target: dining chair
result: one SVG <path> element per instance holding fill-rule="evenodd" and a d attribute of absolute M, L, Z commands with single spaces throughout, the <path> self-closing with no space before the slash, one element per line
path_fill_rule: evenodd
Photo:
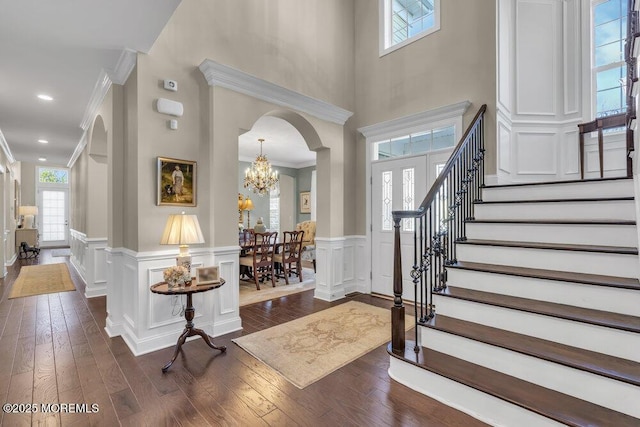
<path fill-rule="evenodd" d="M 254 233 L 254 243 L 251 252 L 239 258 L 239 262 L 240 266 L 249 267 L 253 269 L 253 276 L 257 290 L 260 290 L 260 283 L 270 277 L 273 287 L 275 287 L 274 260 L 274 256 L 278 232 L 267 232 L 265 233 Z"/>
<path fill-rule="evenodd" d="M 304 231 L 285 231 L 283 234 L 284 238 L 279 252 L 274 255 L 274 262 L 280 264 L 282 269 L 286 284 L 289 285 L 289 278 L 292 272 L 295 272 L 301 282 L 303 281 L 301 261 L 301 256 L 303 248 Z"/>

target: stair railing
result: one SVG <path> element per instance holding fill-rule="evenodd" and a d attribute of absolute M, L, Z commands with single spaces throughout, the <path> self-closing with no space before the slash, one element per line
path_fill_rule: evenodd
<path fill-rule="evenodd" d="M 413 220 L 413 263 L 410 274 L 413 283 L 415 299 L 414 310 L 416 325 L 429 319 L 434 316 L 433 293 L 446 289 L 446 266 L 456 262 L 456 252 L 455 241 L 466 240 L 465 221 L 474 217 L 474 209 L 473 202 L 481 199 L 481 189 L 484 184 L 484 115 L 486 111 L 486 105 L 482 105 L 422 203 L 417 210 L 392 212 L 394 224 L 394 259 L 393 282 L 394 304 L 392 308 L 392 351 L 404 356 L 405 344 L 405 308 L 403 304 L 403 282 L 400 227 L 403 220 L 408 226 Z M 418 351 L 418 327 L 416 333 L 414 351 Z"/>

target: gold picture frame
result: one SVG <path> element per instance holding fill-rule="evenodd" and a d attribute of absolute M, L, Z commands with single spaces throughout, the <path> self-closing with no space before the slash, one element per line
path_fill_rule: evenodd
<path fill-rule="evenodd" d="M 203 285 L 216 284 L 221 282 L 219 272 L 219 267 L 215 266 L 216 267 L 202 267 L 196 268 L 196 281 L 197 285 Z"/>
<path fill-rule="evenodd" d="M 197 206 L 197 162 L 191 161 L 161 157 L 157 157 L 157 206 Z"/>
<path fill-rule="evenodd" d="M 308 214 L 311 213 L 311 195 L 309 191 L 304 191 L 306 192 L 300 192 L 300 213 L 304 214 Z"/>

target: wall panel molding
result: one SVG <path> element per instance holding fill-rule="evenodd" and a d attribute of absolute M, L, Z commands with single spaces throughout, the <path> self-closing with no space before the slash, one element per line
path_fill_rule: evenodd
<path fill-rule="evenodd" d="M 516 173 L 519 175 L 557 175 L 557 152 L 556 145 L 557 133 L 553 132 L 537 131 L 527 131 L 521 130 L 515 132 L 516 145 L 515 143 Z"/>
<path fill-rule="evenodd" d="M 562 12 L 563 24 L 562 28 L 563 34 L 563 105 L 565 115 L 579 114 L 581 102 L 581 93 L 580 89 L 582 80 L 581 53 L 582 49 L 581 44 L 580 0 L 565 0 L 562 4 L 563 11 Z"/>
<path fill-rule="evenodd" d="M 518 0 L 516 8 L 516 54 L 515 63 L 516 77 L 515 81 L 516 97 L 516 114 L 538 116 L 555 116 L 556 112 L 557 74 L 558 39 L 557 16 L 557 2 L 553 0 Z"/>

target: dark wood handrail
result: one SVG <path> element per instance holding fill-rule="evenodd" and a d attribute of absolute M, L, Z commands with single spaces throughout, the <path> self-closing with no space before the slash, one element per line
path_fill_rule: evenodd
<path fill-rule="evenodd" d="M 460 156 L 463 150 L 469 135 L 479 122 L 479 118 L 486 112 L 487 105 L 483 104 L 478 111 L 474 118 L 457 145 L 451 155 L 444 167 L 417 210 L 392 211 L 392 215 L 397 218 L 416 218 L 421 216 L 425 213 L 426 209 L 433 201 L 439 189 L 443 184 L 449 173 Z"/>
<path fill-rule="evenodd" d="M 589 122 L 582 123 L 577 125 L 579 129 L 579 147 L 580 165 L 581 179 L 584 179 L 584 135 L 588 133 L 598 132 L 598 146 L 600 173 L 600 178 L 603 178 L 603 151 L 604 137 L 603 132 L 605 129 L 609 129 L 621 127 L 627 127 L 628 119 L 628 112 L 602 117 Z M 628 166 L 627 171 L 628 176 L 630 177 L 631 170 Z M 627 147 L 627 155 L 629 151 L 629 147 Z M 627 128 L 626 130 L 627 134 L 629 131 Z M 627 138 L 627 143 L 629 142 L 629 138 Z"/>
<path fill-rule="evenodd" d="M 400 231 L 403 219 L 413 221 L 413 264 L 411 274 L 415 296 L 414 315 L 417 323 L 424 322 L 435 314 L 432 302 L 432 292 L 446 288 L 446 266 L 455 261 L 456 257 L 455 242 L 466 239 L 465 220 L 473 217 L 473 203 L 481 197 L 481 187 L 483 186 L 484 130 L 483 120 L 487 104 L 481 106 L 418 209 L 392 211 L 394 234 L 393 284 L 394 305 L 391 309 L 392 319 L 392 351 L 404 355 L 405 337 L 405 308 L 403 304 L 403 292 L 402 251 Z M 414 328 L 417 335 L 418 328 Z"/>

